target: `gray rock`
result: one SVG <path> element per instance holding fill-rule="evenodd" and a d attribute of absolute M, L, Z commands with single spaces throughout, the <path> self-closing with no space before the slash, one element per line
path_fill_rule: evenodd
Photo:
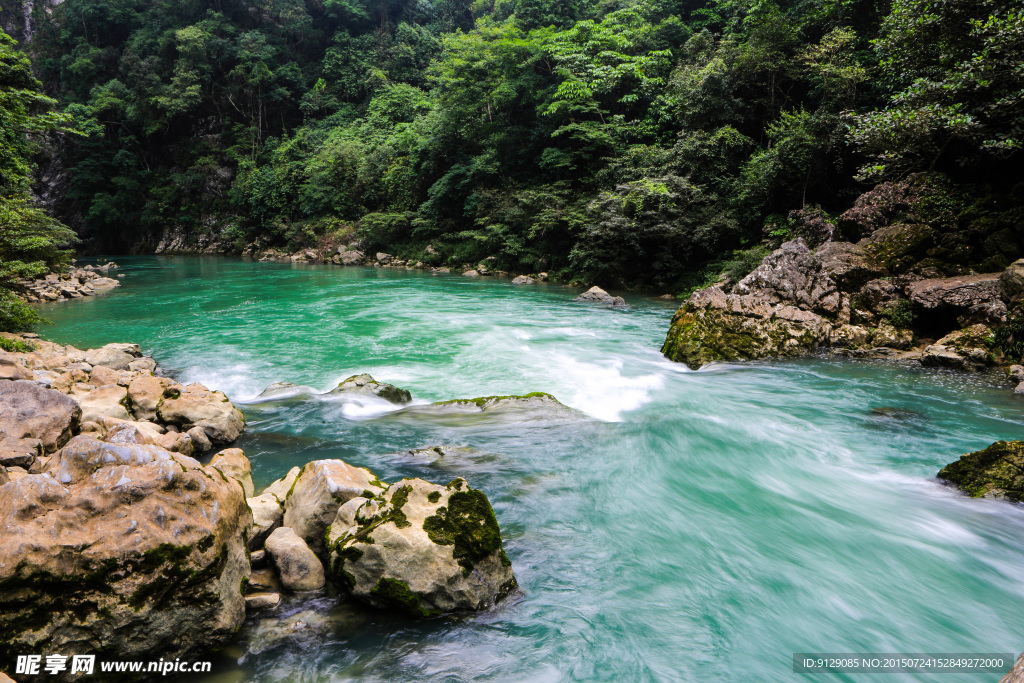
<path fill-rule="evenodd" d="M 378 382 L 370 374 L 362 374 L 347 378 L 329 393 L 333 395 L 342 394 L 349 394 L 375 396 L 396 404 L 408 404 L 411 400 L 411 395 L 409 391 L 387 383 Z"/>
<path fill-rule="evenodd" d="M 574 300 L 578 302 L 599 303 L 617 306 L 625 306 L 627 302 L 621 297 L 613 296 L 598 286 L 593 286 Z"/>
<path fill-rule="evenodd" d="M 956 314 L 972 313 L 986 317 L 982 322 L 998 322 L 1006 317 L 1006 307 L 999 297 L 1001 293 L 999 275 L 995 274 L 985 274 L 948 278 L 920 280 L 909 285 L 907 291 L 912 303 L 926 310 L 942 310 L 947 309 Z"/>
<path fill-rule="evenodd" d="M 284 508 L 280 498 L 272 493 L 264 493 L 259 496 L 250 498 L 246 501 L 253 513 L 253 531 L 250 540 L 250 549 L 262 548 L 266 539 L 271 533 L 282 525 L 284 513 Z"/>
<path fill-rule="evenodd" d="M 254 496 L 254 487 L 251 472 L 251 463 L 240 448 L 230 448 L 217 453 L 210 461 L 209 466 L 221 471 L 226 476 L 236 481 L 240 484 L 247 499 Z"/>
<path fill-rule="evenodd" d="M 247 612 L 269 609 L 273 609 L 279 606 L 281 599 L 281 595 L 277 593 L 258 593 L 245 596 L 245 604 Z"/>
<path fill-rule="evenodd" d="M 94 366 L 98 365 L 110 368 L 116 370 L 126 371 L 130 369 L 130 365 L 136 358 L 125 350 L 126 345 L 116 344 L 109 344 L 99 349 L 95 349 L 87 351 L 85 357 L 86 361 Z"/>
<path fill-rule="evenodd" d="M 884 347 L 902 350 L 909 349 L 913 344 L 913 340 L 914 336 L 912 331 L 907 329 L 900 329 L 895 327 L 887 321 L 883 320 L 873 332 L 871 338 L 872 344 L 877 347 Z"/>
<path fill-rule="evenodd" d="M 0 433 L 14 439 L 40 439 L 45 453 L 52 453 L 65 444 L 81 422 L 82 410 L 72 398 L 59 392 L 41 386 L 31 381 L 20 380 L 0 382 Z"/>
<path fill-rule="evenodd" d="M 285 589 L 292 591 L 313 591 L 322 589 L 325 584 L 324 568 L 317 556 L 293 530 L 287 527 L 279 527 L 266 539 L 266 548 L 267 554 L 276 569 L 280 582 Z"/>
<path fill-rule="evenodd" d="M 534 284 L 538 281 L 531 276 L 525 275 L 521 275 L 512 279 L 511 283 L 514 285 L 527 285 Z"/>

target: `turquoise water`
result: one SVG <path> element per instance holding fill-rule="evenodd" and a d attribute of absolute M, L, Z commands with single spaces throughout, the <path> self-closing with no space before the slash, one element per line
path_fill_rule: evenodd
<path fill-rule="evenodd" d="M 522 590 L 491 613 L 411 623 L 329 598 L 285 605 L 284 616 L 299 614 L 305 626 L 288 636 L 272 635 L 275 625 L 253 619 L 221 663 L 223 680 L 282 681 L 560 680 L 809 681 L 995 681 L 999 675 L 798 675 L 791 672 L 793 652 L 1018 652 L 1024 645 L 1024 510 L 1008 504 L 967 499 L 933 480 L 942 465 L 998 439 L 1021 438 L 1022 401 L 997 379 L 885 364 L 821 359 L 725 365 L 692 372 L 658 353 L 673 307 L 637 296 L 624 311 L 575 303 L 573 290 L 552 286 L 513 287 L 506 281 L 390 270 L 251 263 L 226 258 L 120 258 L 124 287 L 107 296 L 46 306 L 46 337 L 85 348 L 111 342 L 137 342 L 178 378 L 224 390 L 245 411 L 250 427 L 241 444 L 253 462 L 258 488 L 311 459 L 336 457 L 370 468 L 386 480 L 411 475 L 442 482 L 460 474 L 490 495 Z M 324 391 L 360 371 L 407 388 L 421 401 L 545 390 L 589 416 L 586 420 L 428 422 L 379 413 L 352 414 L 341 404 L 309 397 L 270 404 L 255 399 L 267 384 L 286 380 Z M 444 463 L 416 462 L 398 452 L 437 443 L 470 446 L 478 450 Z M 895 416 L 871 412 L 878 408 L 902 408 Z"/>

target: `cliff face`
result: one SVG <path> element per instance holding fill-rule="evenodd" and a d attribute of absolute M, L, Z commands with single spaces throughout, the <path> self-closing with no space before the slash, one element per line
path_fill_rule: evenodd
<path fill-rule="evenodd" d="M 0 24 L 5 32 L 16 38 L 24 45 L 32 41 L 38 22 L 44 18 L 56 7 L 62 4 L 65 0 L 16 0 L 11 2 L 5 3 L 5 7 L 0 8 Z"/>

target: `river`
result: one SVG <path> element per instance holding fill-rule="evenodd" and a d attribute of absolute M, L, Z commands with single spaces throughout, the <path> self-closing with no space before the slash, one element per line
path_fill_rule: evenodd
<path fill-rule="evenodd" d="M 388 481 L 411 475 L 443 483 L 460 474 L 491 497 L 522 591 L 487 614 L 413 622 L 362 609 L 334 598 L 286 603 L 282 615 L 301 615 L 290 636 L 271 635 L 273 624 L 253 618 L 223 659 L 218 680 L 285 681 L 563 681 L 657 681 L 924 680 L 909 674 L 801 676 L 791 671 L 794 652 L 1019 652 L 1024 645 L 1024 510 L 1004 503 L 969 499 L 934 481 L 940 467 L 995 440 L 1021 438 L 1021 400 L 995 378 L 875 362 L 811 359 L 719 365 L 694 373 L 658 353 L 674 306 L 637 296 L 622 310 L 574 303 L 575 290 L 554 286 L 512 286 L 509 281 L 399 270 L 260 263 L 225 258 L 135 257 L 118 260 L 124 286 L 110 295 L 44 306 L 45 337 L 85 349 L 111 342 L 136 342 L 178 378 L 223 390 L 246 414 L 249 430 L 240 443 L 252 461 L 257 489 L 311 459 L 338 458 L 369 468 Z M 267 403 L 256 398 L 272 382 L 289 381 L 323 391 L 362 371 L 410 390 L 417 401 L 545 391 L 589 416 L 583 421 L 529 420 L 412 421 L 377 412 L 354 413 L 342 404 L 309 396 Z M 442 443 L 476 449 L 433 463 L 400 455 L 406 449 Z M 994 681 L 999 675 L 951 675 L 942 681 Z"/>

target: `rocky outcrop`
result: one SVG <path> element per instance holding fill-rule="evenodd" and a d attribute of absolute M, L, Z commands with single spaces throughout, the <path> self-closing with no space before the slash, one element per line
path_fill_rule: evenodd
<path fill-rule="evenodd" d="M 963 455 L 958 461 L 948 465 L 938 473 L 938 479 L 956 486 L 972 497 L 981 497 L 1003 499 L 1014 502 L 1024 501 L 1024 441 L 999 441 L 983 450 Z"/>
<path fill-rule="evenodd" d="M 486 609 L 510 593 L 517 585 L 511 566 L 502 548 L 500 530 L 489 502 L 482 492 L 472 489 L 464 479 L 458 478 L 444 487 L 418 479 L 406 479 L 391 485 L 383 494 L 371 497 L 356 497 L 340 507 L 327 533 L 330 574 L 355 597 L 377 607 L 404 611 L 416 616 L 426 616 L 453 611 Z"/>
<path fill-rule="evenodd" d="M 14 392 L 31 392 L 37 399 L 19 395 L 18 401 L 28 418 L 10 417 L 15 422 L 44 419 L 59 402 L 78 410 L 73 426 L 61 428 L 65 442 L 77 429 L 101 437 L 118 424 L 128 422 L 136 425 L 152 444 L 189 455 L 207 452 L 216 447 L 227 446 L 239 436 L 244 428 L 244 418 L 223 393 L 209 390 L 198 384 L 183 386 L 171 379 L 155 375 L 157 366 L 154 360 L 144 355 L 137 344 L 109 344 L 98 349 L 83 350 L 42 340 L 36 335 L 6 335 L 6 339 L 26 350 L 0 354 L 0 370 L 14 368 L 0 374 L 15 381 L 0 380 L 0 396 Z M 0 407 L 0 432 L 10 436 L 17 429 L 3 426 L 3 411 Z M 55 435 L 43 439 L 50 453 L 58 446 Z M 17 388 L 20 376 L 38 389 Z M 47 397 L 50 409 L 38 404 L 39 397 Z"/>
<path fill-rule="evenodd" d="M 625 306 L 627 302 L 621 297 L 617 296 L 613 296 L 598 286 L 594 286 L 577 297 L 575 301 L 580 302 L 605 304 L 615 306 Z"/>
<path fill-rule="evenodd" d="M 38 279 L 21 281 L 16 285 L 21 296 L 29 303 L 39 303 L 75 299 L 104 293 L 121 285 L 118 280 L 107 276 L 110 270 L 118 268 L 117 264 L 111 262 L 100 266 L 75 267 L 64 273 L 50 273 Z"/>
<path fill-rule="evenodd" d="M 908 275 L 891 278 L 877 253 L 894 254 L 901 243 L 912 254 L 915 249 L 893 237 L 898 231 L 880 231 L 884 246 L 869 239 L 856 244 L 829 241 L 813 252 L 801 239 L 785 243 L 727 293 L 721 284 L 694 293 L 675 314 L 663 350 L 666 356 L 696 369 L 711 362 L 800 355 L 823 346 L 890 356 L 910 351 L 918 341 L 941 329 L 941 339 L 919 346 L 912 356 L 926 365 L 976 370 L 994 361 L 989 345 L 991 327 L 1007 320 L 1007 304 L 999 274 L 930 278 Z"/>
<path fill-rule="evenodd" d="M 189 457 L 133 440 L 121 429 L 115 444 L 84 435 L 76 436 L 55 455 L 44 472 L 26 475 L 0 486 L 0 644 L 0 659 L 13 662 L 15 655 L 31 653 L 94 654 L 99 650 L 118 660 L 193 657 L 229 640 L 244 619 L 243 578 L 250 572 L 246 544 L 250 518 L 241 487 Z"/>
<path fill-rule="evenodd" d="M 522 420 L 535 418 L 576 421 L 586 419 L 585 415 L 561 403 L 552 395 L 542 392 L 534 392 L 526 395 L 492 396 L 441 401 L 429 404 L 409 406 L 388 416 L 397 419 L 405 419 L 409 418 L 417 420 L 434 418 L 441 419 L 450 418 L 457 419 L 477 416 L 490 418 L 507 416 Z"/>

